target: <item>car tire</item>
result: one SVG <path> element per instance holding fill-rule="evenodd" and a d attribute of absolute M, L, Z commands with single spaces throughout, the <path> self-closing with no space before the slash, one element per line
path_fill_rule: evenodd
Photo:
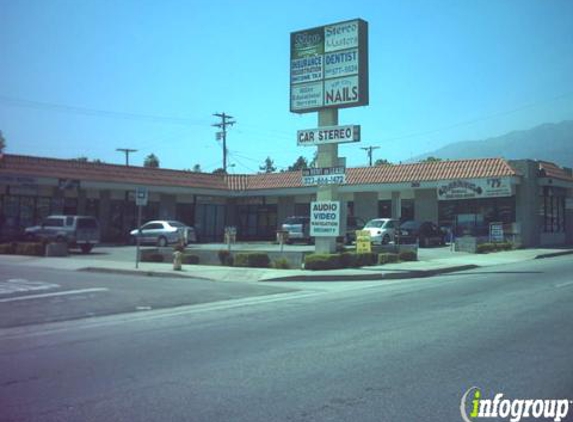
<path fill-rule="evenodd" d="M 158 239 L 157 244 L 160 247 L 166 247 L 168 243 L 166 238 L 164 236 L 160 236 Z"/>
<path fill-rule="evenodd" d="M 82 253 L 85 254 L 86 254 L 90 253 L 93 248 L 93 245 L 89 244 L 82 244 L 80 248 Z"/>

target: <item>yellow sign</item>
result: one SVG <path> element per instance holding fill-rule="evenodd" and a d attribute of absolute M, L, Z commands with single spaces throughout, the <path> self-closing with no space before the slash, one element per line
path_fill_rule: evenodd
<path fill-rule="evenodd" d="M 356 252 L 359 253 L 364 253 L 371 252 L 371 242 L 370 235 L 369 231 L 365 230 L 360 230 L 356 231 Z"/>

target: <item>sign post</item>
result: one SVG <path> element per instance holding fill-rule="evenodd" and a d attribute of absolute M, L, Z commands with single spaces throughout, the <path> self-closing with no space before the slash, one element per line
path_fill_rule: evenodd
<path fill-rule="evenodd" d="M 137 230 L 138 230 L 136 240 L 136 257 L 135 268 L 138 269 L 139 265 L 140 257 L 141 231 L 142 207 L 147 205 L 148 201 L 148 189 L 145 187 L 137 187 L 135 196 L 136 206 L 138 207 Z"/>

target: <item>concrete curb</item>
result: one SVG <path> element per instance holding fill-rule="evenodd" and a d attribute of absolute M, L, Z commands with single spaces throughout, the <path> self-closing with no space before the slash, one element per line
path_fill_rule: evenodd
<path fill-rule="evenodd" d="M 479 268 L 479 265 L 461 265 L 432 270 L 414 270 L 391 273 L 378 272 L 373 274 L 329 275 L 322 274 L 318 275 L 314 275 L 310 274 L 306 275 L 279 277 L 260 280 L 258 281 L 267 282 L 295 281 L 302 282 L 315 282 L 326 281 L 330 282 L 343 281 L 365 281 L 388 280 L 419 278 L 431 277 L 437 275 L 463 271 Z"/>
<path fill-rule="evenodd" d="M 557 252 L 542 254 L 538 255 L 533 259 L 542 259 L 556 257 L 560 256 L 569 255 L 573 254 L 573 250 L 566 250 L 564 251 Z"/>
<path fill-rule="evenodd" d="M 179 273 L 175 272 L 166 272 L 150 270 L 141 270 L 135 269 L 131 270 L 123 269 L 116 269 L 101 267 L 85 267 L 75 270 L 77 271 L 92 272 L 96 273 L 111 274 L 118 274 L 140 276 L 148 277 L 171 278 L 177 278 L 186 279 L 190 278 L 203 280 L 210 281 L 217 281 L 210 278 L 188 274 Z"/>

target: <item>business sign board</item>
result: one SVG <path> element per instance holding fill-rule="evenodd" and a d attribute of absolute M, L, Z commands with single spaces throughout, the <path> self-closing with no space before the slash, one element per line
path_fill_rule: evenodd
<path fill-rule="evenodd" d="M 499 222 L 493 222 L 489 224 L 489 238 L 490 242 L 503 242 L 504 240 L 504 232 L 503 223 Z"/>
<path fill-rule="evenodd" d="M 136 187 L 135 200 L 137 206 L 146 206 L 148 202 L 149 195 L 147 187 Z"/>
<path fill-rule="evenodd" d="M 356 230 L 356 253 L 370 253 L 372 250 L 371 245 L 371 241 L 370 232 L 367 230 Z"/>
<path fill-rule="evenodd" d="M 297 146 L 314 146 L 323 144 L 338 143 L 343 143 L 360 142 L 360 125 L 347 125 L 345 126 L 327 126 L 314 129 L 310 129 L 297 131 Z"/>
<path fill-rule="evenodd" d="M 311 203 L 310 234 L 313 237 L 335 237 L 340 235 L 340 201 L 316 201 Z"/>
<path fill-rule="evenodd" d="M 316 168 L 304 169 L 302 171 L 302 184 L 306 186 L 316 185 L 342 184 L 346 183 L 345 166 L 339 166 L 337 167 Z"/>
<path fill-rule="evenodd" d="M 357 19 L 291 33 L 290 76 L 290 112 L 303 113 L 310 112 L 325 108 L 342 108 L 369 105 L 368 74 L 368 23 L 360 19 Z"/>
<path fill-rule="evenodd" d="M 513 195 L 512 187 L 509 178 L 490 178 L 486 179 L 462 179 L 450 181 L 444 181 L 439 183 L 437 188 L 438 200 L 450 200 L 507 197 Z"/>

